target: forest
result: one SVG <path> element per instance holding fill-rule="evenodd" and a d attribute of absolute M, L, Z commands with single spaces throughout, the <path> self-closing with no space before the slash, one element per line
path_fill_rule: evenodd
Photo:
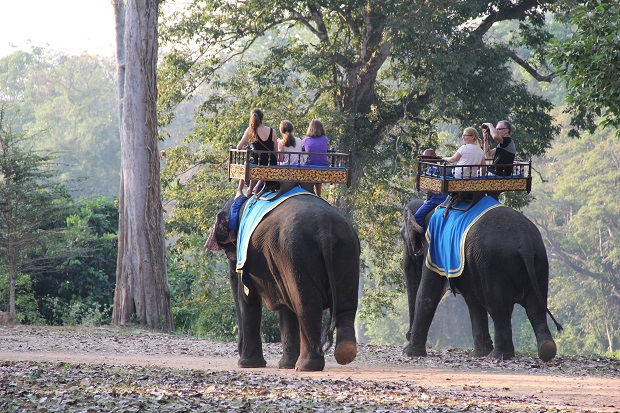
<path fill-rule="evenodd" d="M 512 121 L 519 159 L 532 159 L 535 176 L 530 195 L 504 194 L 501 200 L 524 214 L 537 225 L 545 241 L 550 263 L 549 308 L 565 330 L 555 334 L 559 354 L 602 354 L 620 357 L 620 251 L 617 246 L 620 212 L 614 190 L 619 183 L 619 87 L 611 87 L 620 68 L 619 13 L 610 3 L 522 2 L 511 8 L 500 2 L 395 2 L 361 7 L 354 0 L 316 7 L 303 2 L 246 2 L 232 7 L 230 2 L 192 0 L 183 11 L 159 16 L 158 102 L 159 142 L 165 226 L 167 271 L 175 332 L 227 341 L 235 340 L 237 329 L 225 257 L 202 249 L 218 208 L 235 192 L 236 182 L 227 181 L 227 148 L 241 137 L 253 107 L 263 108 L 267 125 L 276 128 L 284 118 L 293 121 L 296 136 L 302 136 L 310 119 L 321 118 L 334 149 L 353 154 L 355 165 L 352 187 L 324 186 L 324 196 L 353 223 L 362 243 L 362 290 L 357 322 L 359 340 L 369 344 L 404 345 L 408 319 L 403 276 L 401 231 L 403 206 L 411 199 L 424 197 L 414 186 L 417 155 L 430 146 L 444 157 L 455 152 L 462 128 L 505 119 Z M 16 310 L 17 321 L 24 324 L 101 325 L 111 322 L 117 266 L 121 156 L 116 62 L 110 57 L 67 54 L 35 47 L 0 57 L 0 311 Z M 435 317 L 428 342 L 435 348 L 471 347 L 470 323 L 461 297 L 446 294 Z M 523 309 L 516 305 L 513 318 L 515 344 L 519 352 L 536 352 L 536 341 Z M 265 311 L 263 333 L 266 342 L 279 340 L 277 316 Z M 12 268 L 17 270 L 14 299 L 11 295 Z M 17 217 L 16 226 L 9 231 L 9 217 Z M 576 60 L 585 49 L 592 59 Z M 30 179 L 13 179 L 21 171 Z M 598 73 L 598 82 L 592 82 L 591 71 Z"/>

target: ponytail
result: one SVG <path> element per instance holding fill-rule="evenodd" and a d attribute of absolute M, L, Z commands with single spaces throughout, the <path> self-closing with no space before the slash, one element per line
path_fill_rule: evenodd
<path fill-rule="evenodd" d="M 257 132 L 258 127 L 262 124 L 264 115 L 260 109 L 256 108 L 251 111 L 251 114 L 249 124 L 249 136 L 251 142 L 255 142 L 259 140 Z"/>
<path fill-rule="evenodd" d="M 295 139 L 292 133 L 294 129 L 293 123 L 287 120 L 285 120 L 280 123 L 279 131 L 284 137 L 282 142 L 285 147 L 290 147 L 295 146 Z"/>

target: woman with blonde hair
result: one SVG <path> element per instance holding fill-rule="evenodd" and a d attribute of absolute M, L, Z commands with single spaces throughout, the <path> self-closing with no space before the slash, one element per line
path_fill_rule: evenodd
<path fill-rule="evenodd" d="M 475 128 L 469 127 L 463 131 L 462 138 L 464 143 L 456 152 L 452 157 L 442 158 L 443 161 L 450 162 L 456 162 L 456 166 L 454 172 L 454 177 L 458 179 L 475 177 L 479 166 L 485 164 L 485 154 L 481 147 L 478 133 Z M 476 168 L 468 167 L 470 166 L 476 166 Z M 460 165 L 468 165 L 467 167 Z"/>

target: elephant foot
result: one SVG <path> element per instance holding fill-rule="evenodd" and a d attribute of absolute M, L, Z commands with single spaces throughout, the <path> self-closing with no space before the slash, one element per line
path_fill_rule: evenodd
<path fill-rule="evenodd" d="M 474 348 L 472 355 L 473 357 L 482 358 L 487 356 L 495 349 L 492 347 L 488 348 Z"/>
<path fill-rule="evenodd" d="M 282 356 L 283 357 L 279 360 L 278 367 L 280 369 L 294 369 L 299 356 L 297 355 L 288 355 L 286 354 Z"/>
<path fill-rule="evenodd" d="M 493 351 L 487 355 L 489 356 L 487 357 L 502 360 L 509 360 L 515 357 L 515 355 L 514 351 L 504 352 L 501 351 L 497 349 L 493 349 Z"/>
<path fill-rule="evenodd" d="M 295 371 L 323 371 L 325 364 L 325 360 L 323 356 L 319 357 L 306 359 L 299 358 L 295 366 Z"/>
<path fill-rule="evenodd" d="M 403 354 L 409 357 L 425 357 L 427 356 L 427 352 L 425 348 L 416 348 L 410 345 L 408 345 L 403 349 Z"/>
<path fill-rule="evenodd" d="M 239 359 L 238 364 L 239 367 L 244 368 L 259 368 L 266 367 L 266 360 L 262 357 L 253 359 L 247 358 L 243 358 Z"/>
<path fill-rule="evenodd" d="M 557 352 L 557 346 L 553 340 L 545 340 L 539 344 L 538 351 L 538 355 L 541 360 L 545 362 L 549 361 L 554 358 Z"/>
<path fill-rule="evenodd" d="M 336 360 L 338 364 L 345 365 L 350 363 L 356 358 L 357 350 L 356 343 L 351 341 L 343 341 L 338 343 L 335 349 L 334 354 Z"/>

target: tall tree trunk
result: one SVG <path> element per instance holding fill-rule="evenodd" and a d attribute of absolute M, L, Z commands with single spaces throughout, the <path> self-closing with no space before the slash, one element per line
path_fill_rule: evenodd
<path fill-rule="evenodd" d="M 166 269 L 163 218 L 161 198 L 160 175 L 156 110 L 157 88 L 156 81 L 158 0 L 127 0 L 125 10 L 123 48 L 117 50 L 117 56 L 124 56 L 124 78 L 118 82 L 124 82 L 120 119 L 121 125 L 121 178 L 119 238 L 119 248 L 113 318 L 113 324 L 124 325 L 137 321 L 153 329 L 168 331 L 173 329 L 171 305 Z M 120 10 L 122 0 L 114 0 L 116 12 Z M 122 27 L 117 13 L 117 30 Z M 119 75 L 123 65 L 119 60 Z"/>

